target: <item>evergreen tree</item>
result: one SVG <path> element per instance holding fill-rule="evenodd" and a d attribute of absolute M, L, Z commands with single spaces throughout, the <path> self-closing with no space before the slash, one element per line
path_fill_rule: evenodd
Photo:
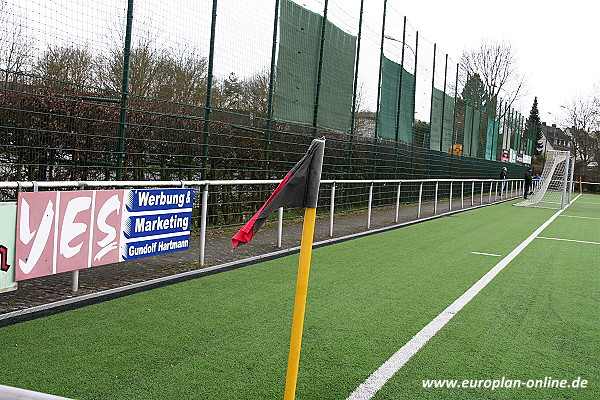
<path fill-rule="evenodd" d="M 527 128 L 528 137 L 534 141 L 533 156 L 537 156 L 541 155 L 541 151 L 543 147 L 542 141 L 542 135 L 541 122 L 539 114 L 538 106 L 537 97 L 535 97 L 531 111 L 529 117 L 527 121 Z"/>

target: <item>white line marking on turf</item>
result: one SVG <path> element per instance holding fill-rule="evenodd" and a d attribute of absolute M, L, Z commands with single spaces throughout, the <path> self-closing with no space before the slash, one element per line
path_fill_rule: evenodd
<path fill-rule="evenodd" d="M 560 215 L 563 217 L 577 218 L 586 219 L 599 220 L 600 218 L 590 217 L 579 216 L 565 215 Z"/>
<path fill-rule="evenodd" d="M 501 255 L 488 253 L 476 252 L 471 252 L 472 254 L 483 255 L 498 257 L 501 257 Z"/>
<path fill-rule="evenodd" d="M 579 243 L 592 244 L 600 245 L 600 243 L 596 242 L 585 241 L 566 239 L 558 238 L 554 238 L 544 237 L 538 236 L 539 239 L 555 240 L 560 241 L 575 242 Z"/>
<path fill-rule="evenodd" d="M 396 373 L 440 330 L 467 304 L 501 271 L 524 249 L 552 222 L 569 206 L 557 212 L 512 251 L 462 295 L 423 328 L 374 372 L 348 396 L 346 400 L 369 400 L 379 391 L 392 376 Z"/>

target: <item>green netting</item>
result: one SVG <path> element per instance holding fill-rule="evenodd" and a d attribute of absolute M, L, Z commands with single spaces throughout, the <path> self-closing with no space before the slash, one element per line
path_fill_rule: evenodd
<path fill-rule="evenodd" d="M 442 146 L 441 151 L 446 152 L 450 152 L 453 140 L 454 130 L 455 99 L 451 96 L 446 94 L 444 105 L 444 109 L 442 141 Z"/>
<path fill-rule="evenodd" d="M 485 158 L 489 160 L 496 160 L 496 151 L 498 139 L 499 123 L 491 118 L 488 117 L 487 120 L 486 139 Z"/>
<path fill-rule="evenodd" d="M 480 125 L 481 113 L 472 107 L 467 105 L 465 112 L 465 118 L 463 142 L 463 154 L 477 158 L 480 139 L 479 130 Z"/>
<path fill-rule="evenodd" d="M 470 154 L 474 157 L 479 157 L 480 136 L 479 133 L 481 117 L 481 112 L 476 110 L 475 110 L 473 118 L 473 128 L 471 146 L 471 150 Z"/>
<path fill-rule="evenodd" d="M 430 149 L 435 150 L 439 150 L 445 152 L 449 152 L 452 144 L 452 140 L 454 123 L 454 98 L 434 87 L 433 92 L 430 144 Z"/>
<path fill-rule="evenodd" d="M 345 131 L 350 131 L 352 116 L 353 85 L 356 47 L 356 37 L 345 32 L 329 22 L 326 27 L 324 46 L 324 58 L 322 70 L 322 78 L 318 118 L 318 125 L 324 127 Z"/>
<path fill-rule="evenodd" d="M 463 142 L 463 148 L 462 155 L 470 155 L 470 151 L 471 137 L 473 126 L 473 110 L 471 106 L 465 105 L 464 117 Z"/>
<path fill-rule="evenodd" d="M 396 134 L 396 130 L 398 103 L 398 98 L 400 83 L 400 65 L 383 56 L 381 72 L 382 76 L 381 90 L 380 107 L 379 111 L 377 133 L 379 137 L 390 139 L 397 139 Z"/>
<path fill-rule="evenodd" d="M 431 119 L 429 148 L 433 150 L 440 150 L 442 133 L 443 125 L 443 120 L 442 122 L 444 107 L 443 109 L 445 92 L 433 87 L 432 100 Z"/>
<path fill-rule="evenodd" d="M 273 112 L 273 119 L 312 125 L 314 118 L 319 56 L 321 38 L 322 16 L 308 10 L 289 0 L 284 0 L 281 4 L 280 33 Z M 317 126 L 343 131 L 350 131 L 353 91 L 353 81 L 356 47 L 356 37 L 343 31 L 328 21 L 325 27 L 325 33 Z"/>
<path fill-rule="evenodd" d="M 413 143 L 414 97 L 415 77 L 404 69 L 401 65 L 383 57 L 380 107 L 378 119 L 378 136 L 383 138 L 400 140 L 406 143 Z M 398 114 L 398 97 L 400 93 L 400 111 Z"/>

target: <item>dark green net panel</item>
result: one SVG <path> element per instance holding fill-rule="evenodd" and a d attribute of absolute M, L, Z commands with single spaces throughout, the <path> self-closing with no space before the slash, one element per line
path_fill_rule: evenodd
<path fill-rule="evenodd" d="M 326 23 L 324 36 L 321 73 L 319 82 L 319 65 L 323 17 L 302 7 L 291 1 L 283 0 L 281 5 L 279 52 L 277 62 L 273 118 L 284 121 L 306 124 L 314 124 L 315 104 L 319 89 L 317 126 L 342 131 L 350 130 L 352 113 L 353 81 L 356 47 L 356 37 L 345 32 L 330 22 Z"/>
<path fill-rule="evenodd" d="M 392 61 L 386 57 L 382 57 L 382 71 L 381 100 L 378 124 L 378 136 L 382 138 L 399 140 L 403 142 L 412 144 L 414 140 L 413 126 L 414 110 L 414 99 L 415 77 L 404 69 L 401 65 Z"/>

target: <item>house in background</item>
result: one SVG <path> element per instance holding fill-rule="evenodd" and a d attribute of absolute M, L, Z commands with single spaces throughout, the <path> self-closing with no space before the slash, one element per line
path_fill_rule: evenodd
<path fill-rule="evenodd" d="M 542 134 L 542 138 L 540 141 L 542 144 L 542 153 L 545 157 L 546 152 L 550 150 L 571 151 L 571 139 L 561 128 L 557 128 L 556 123 L 549 126 L 543 121 L 541 126 Z"/>

